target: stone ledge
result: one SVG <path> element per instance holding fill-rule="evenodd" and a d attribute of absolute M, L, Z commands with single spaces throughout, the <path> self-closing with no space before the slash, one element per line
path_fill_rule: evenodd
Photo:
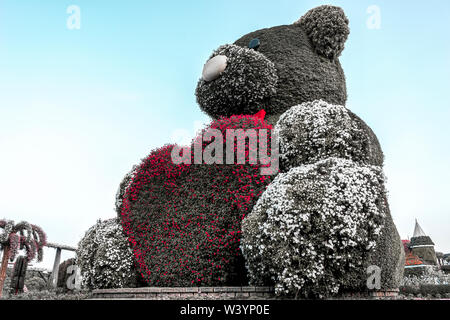
<path fill-rule="evenodd" d="M 93 297 L 97 298 L 114 299 L 119 298 L 130 299 L 128 298 L 154 299 L 160 297 L 209 297 L 207 296 L 216 297 L 236 298 L 247 297 L 268 297 L 275 296 L 274 292 L 274 288 L 270 287 L 148 287 L 146 288 L 131 288 L 109 289 L 101 289 L 93 290 Z"/>
<path fill-rule="evenodd" d="M 350 293 L 346 293 L 342 294 L 342 297 L 350 297 L 357 298 L 362 297 L 360 298 L 373 297 L 379 298 L 384 297 L 398 297 L 399 295 L 399 289 L 386 289 L 388 290 L 372 291 L 360 292 Z"/>
<path fill-rule="evenodd" d="M 121 299 L 127 300 L 132 299 L 155 300 L 177 300 L 181 299 L 204 300 L 218 299 L 225 300 L 261 299 L 268 300 L 277 299 L 273 287 L 149 287 L 147 288 L 132 288 L 110 289 L 98 289 L 93 291 L 93 299 L 108 299 L 112 300 Z M 344 293 L 333 299 L 397 299 L 399 295 L 399 289 L 390 289 L 392 290 L 371 291 Z"/>

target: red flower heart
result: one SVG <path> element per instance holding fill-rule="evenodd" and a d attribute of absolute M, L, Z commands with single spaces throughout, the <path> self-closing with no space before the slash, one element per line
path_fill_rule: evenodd
<path fill-rule="evenodd" d="M 139 271 L 148 284 L 158 286 L 245 285 L 247 280 L 243 257 L 240 251 L 241 221 L 249 213 L 259 197 L 273 178 L 260 175 L 261 164 L 228 165 L 224 164 L 182 164 L 176 165 L 172 162 L 171 153 L 174 146 L 168 145 L 154 151 L 143 160 L 125 194 L 121 214 L 122 224 L 132 246 Z M 224 146 L 226 145 L 226 129 L 267 129 L 269 133 L 268 143 L 270 147 L 270 131 L 272 127 L 263 120 L 265 112 L 261 111 L 257 116 L 234 116 L 214 121 L 209 127 L 223 132 Z M 203 142 L 202 151 L 210 143 Z M 247 161 L 249 152 L 247 144 L 246 153 Z M 223 152 L 225 158 L 225 146 Z"/>

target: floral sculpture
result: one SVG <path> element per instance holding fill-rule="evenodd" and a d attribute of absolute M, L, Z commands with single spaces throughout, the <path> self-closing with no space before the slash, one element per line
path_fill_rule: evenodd
<path fill-rule="evenodd" d="M 16 224 L 11 220 L 0 220 L 0 248 L 3 252 L 3 258 L 0 273 L 0 297 L 6 276 L 6 271 L 8 260 L 13 261 L 22 249 L 26 252 L 27 263 L 31 261 L 36 257 L 38 261 L 42 261 L 43 257 L 43 248 L 46 244 L 46 235 L 40 227 L 26 222 L 21 222 Z"/>
<path fill-rule="evenodd" d="M 403 273 L 404 253 L 400 239 L 390 213 L 386 195 L 382 151 L 376 135 L 360 118 L 345 107 L 347 96 L 345 76 L 339 60 L 349 33 L 348 19 L 341 8 L 333 6 L 321 6 L 311 10 L 295 23 L 255 31 L 243 36 L 234 43 L 223 45 L 213 52 L 206 64 L 196 90 L 197 101 L 201 109 L 212 118 L 212 123 L 198 137 L 204 136 L 208 129 L 216 128 L 223 133 L 228 129 L 273 129 L 280 148 L 280 173 L 266 176 L 259 171 L 264 164 L 221 164 L 195 163 L 195 159 L 179 164 L 174 163 L 173 154 L 178 146 L 167 146 L 154 150 L 125 179 L 118 194 L 117 208 L 121 223 L 130 243 L 139 272 L 148 285 L 171 286 L 233 285 L 237 284 L 274 285 L 279 293 L 313 297 L 330 295 L 346 290 L 365 290 L 366 267 L 376 265 L 382 268 L 382 289 L 397 288 Z M 204 151 L 208 146 L 198 144 L 195 137 L 191 148 Z"/>

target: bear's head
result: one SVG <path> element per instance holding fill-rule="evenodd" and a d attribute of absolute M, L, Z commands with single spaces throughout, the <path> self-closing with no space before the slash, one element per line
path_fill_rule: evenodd
<path fill-rule="evenodd" d="M 293 106 L 306 102 L 320 99 L 333 104 L 345 105 L 347 98 L 345 76 L 338 59 L 349 34 L 348 19 L 341 8 L 325 5 L 310 10 L 294 24 L 284 25 L 256 31 L 243 36 L 233 44 L 219 47 L 211 56 L 204 68 L 196 90 L 197 101 L 201 109 L 213 118 L 226 117 L 243 114 L 254 114 L 263 109 L 267 112 L 269 122 L 275 123 L 280 115 Z"/>

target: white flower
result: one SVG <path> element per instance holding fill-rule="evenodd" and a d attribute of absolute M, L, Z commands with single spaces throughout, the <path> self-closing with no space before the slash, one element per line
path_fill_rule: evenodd
<path fill-rule="evenodd" d="M 386 209 L 384 202 L 385 192 L 383 183 L 384 179 L 381 167 L 357 164 L 351 161 L 337 158 L 330 158 L 319 162 L 294 168 L 284 174 L 280 174 L 265 191 L 249 215 L 243 221 L 243 238 L 241 246 L 245 257 L 252 284 L 259 285 L 262 279 L 273 278 L 277 292 L 292 293 L 299 291 L 306 295 L 313 293 L 320 295 L 335 293 L 345 281 L 340 275 L 344 273 L 358 272 L 360 263 L 375 246 L 378 233 L 374 231 L 382 228 Z"/>
<path fill-rule="evenodd" d="M 82 285 L 91 289 L 104 288 L 119 288 L 128 285 L 134 277 L 133 266 L 134 260 L 132 252 L 128 244 L 128 239 L 123 233 L 122 227 L 115 218 L 102 222 L 100 221 L 88 230 L 85 236 L 79 243 L 77 253 L 77 264 L 80 266 L 82 274 Z"/>

